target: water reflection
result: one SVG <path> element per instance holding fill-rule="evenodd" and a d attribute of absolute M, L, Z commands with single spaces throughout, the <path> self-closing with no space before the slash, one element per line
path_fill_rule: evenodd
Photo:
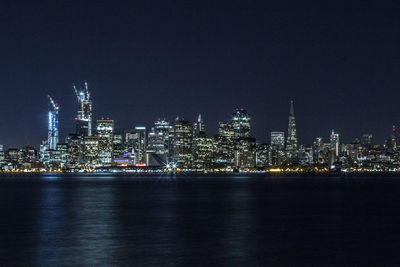
<path fill-rule="evenodd" d="M 228 177 L 197 177 L 168 175 L 157 177 L 83 176 L 63 176 L 56 178 L 5 180 L 0 183 L 0 231 L 0 264 L 41 265 L 47 266 L 60 265 L 155 265 L 159 266 L 226 265 L 230 266 L 245 265 L 314 265 L 351 263 L 355 265 L 368 262 L 374 265 L 384 262 L 394 264 L 400 262 L 397 250 L 400 239 L 400 179 L 381 180 L 369 179 L 290 178 L 280 179 L 260 177 L 247 179 L 232 179 Z"/>
<path fill-rule="evenodd" d="M 114 197 L 114 188 L 106 185 L 93 185 L 77 181 L 68 181 L 68 185 L 63 181 L 59 183 L 46 183 L 42 186 L 40 194 L 41 199 L 38 212 L 37 225 L 37 241 L 35 257 L 35 261 L 37 265 L 53 265 L 59 262 L 61 258 L 66 260 L 65 265 L 96 264 L 100 264 L 108 262 L 112 262 L 112 256 L 115 238 Z"/>

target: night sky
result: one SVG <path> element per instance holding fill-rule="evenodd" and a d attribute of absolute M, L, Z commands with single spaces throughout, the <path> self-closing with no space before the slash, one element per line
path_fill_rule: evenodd
<path fill-rule="evenodd" d="M 192 121 L 201 113 L 211 134 L 216 134 L 218 121 L 227 121 L 236 107 L 245 107 L 252 116 L 252 134 L 263 142 L 269 141 L 269 132 L 276 130 L 287 131 L 289 101 L 294 100 L 299 143 L 311 143 L 316 136 L 322 136 L 326 142 L 332 128 L 338 131 L 343 141 L 350 141 L 364 133 L 372 132 L 377 143 L 390 136 L 392 124 L 400 125 L 399 107 L 400 91 L 400 6 L 397 1 L 342 1 L 292 1 L 165 1 L 133 1 L 126 3 L 95 1 L 84 3 L 67 1 L 63 3 L 28 1 L 18 4 L 1 2 L 0 11 L 0 80 L 1 96 L 0 143 L 7 147 L 38 146 L 41 140 L 47 138 L 47 93 L 51 94 L 60 105 L 60 132 L 62 140 L 69 133 L 74 131 L 73 122 L 76 113 L 77 103 L 71 85 L 87 80 L 92 92 L 95 120 L 105 115 L 115 120 L 117 132 L 140 124 L 150 127 L 158 117 L 165 117 L 171 121 L 178 115 Z"/>

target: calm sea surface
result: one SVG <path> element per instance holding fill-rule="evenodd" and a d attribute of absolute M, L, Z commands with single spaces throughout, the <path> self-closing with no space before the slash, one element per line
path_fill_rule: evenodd
<path fill-rule="evenodd" d="M 202 176 L 123 177 L 110 175 L 88 176 L 43 175 L 34 177 L 0 177 L 0 265 L 42 265 L 46 266 L 63 265 L 109 265 L 208 266 L 212 265 L 241 266 L 279 265 L 362 264 L 374 265 L 391 264 L 400 264 L 400 177 L 275 177 L 230 175 L 225 177 Z"/>

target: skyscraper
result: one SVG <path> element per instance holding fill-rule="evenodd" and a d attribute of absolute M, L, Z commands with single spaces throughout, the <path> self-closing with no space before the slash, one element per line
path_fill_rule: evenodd
<path fill-rule="evenodd" d="M 149 154 L 150 160 L 152 163 L 160 166 L 165 165 L 169 162 L 170 146 L 171 141 L 170 134 L 172 131 L 172 127 L 169 122 L 164 119 L 159 118 L 159 119 L 155 121 L 153 126 L 148 134 L 147 143 L 147 154 Z"/>
<path fill-rule="evenodd" d="M 48 143 L 49 149 L 54 150 L 55 150 L 59 140 L 58 120 L 59 116 L 59 108 L 57 103 L 55 103 L 50 95 L 48 95 L 49 101 L 49 110 L 50 108 L 48 115 Z"/>
<path fill-rule="evenodd" d="M 285 141 L 284 138 L 284 132 L 271 132 L 270 141 L 271 147 L 275 149 L 284 150 Z"/>
<path fill-rule="evenodd" d="M 77 134 L 71 134 L 66 138 L 67 148 L 67 167 L 72 169 L 80 167 L 84 160 L 83 138 L 81 135 Z"/>
<path fill-rule="evenodd" d="M 238 168 L 251 168 L 255 166 L 256 154 L 256 143 L 255 139 L 251 137 L 250 133 L 251 129 L 251 118 L 245 109 L 241 108 L 237 108 L 235 112 L 232 115 L 232 122 L 234 133 L 234 165 Z"/>
<path fill-rule="evenodd" d="M 176 164 L 179 168 L 191 168 L 192 164 L 192 126 L 190 122 L 184 119 L 177 118 L 175 121 L 174 130 L 174 160 Z"/>
<path fill-rule="evenodd" d="M 99 144 L 98 137 L 96 136 L 85 136 L 84 139 L 84 163 L 86 167 L 94 168 L 98 166 L 99 162 Z"/>
<path fill-rule="evenodd" d="M 213 151 L 214 144 L 213 143 L 213 138 L 209 137 L 204 134 L 193 137 L 193 163 L 192 167 L 196 169 L 204 170 L 210 168 L 211 166 L 211 162 Z"/>
<path fill-rule="evenodd" d="M 169 133 L 172 127 L 173 126 L 170 126 L 169 122 L 164 119 L 158 119 L 158 120 L 154 122 L 154 125 L 148 135 L 148 148 L 149 150 L 153 150 L 155 153 L 159 155 L 168 154 L 169 150 Z"/>
<path fill-rule="evenodd" d="M 312 150 L 313 148 L 313 160 L 315 164 L 325 163 L 324 162 L 324 154 L 323 152 L 324 146 L 322 137 L 316 137 L 316 138 L 313 143 Z"/>
<path fill-rule="evenodd" d="M 370 134 L 363 134 L 361 139 L 361 143 L 364 148 L 370 148 L 372 145 L 372 139 L 373 135 L 369 133 Z"/>
<path fill-rule="evenodd" d="M 114 121 L 109 119 L 105 120 L 102 119 L 97 121 L 97 128 L 98 146 L 99 164 L 102 166 L 111 166 L 113 155 L 113 137 L 114 125 Z"/>
<path fill-rule="evenodd" d="M 134 158 L 134 163 L 137 164 L 144 164 L 146 161 L 145 152 L 146 154 L 147 140 L 147 130 L 145 126 L 136 126 L 133 130 L 127 131 L 125 134 L 125 141 L 126 149 L 127 153 L 130 153 Z"/>
<path fill-rule="evenodd" d="M 241 108 L 237 108 L 235 112 L 232 115 L 232 121 L 234 132 L 234 137 L 237 138 L 250 137 L 250 132 L 251 128 L 250 123 L 251 119 L 250 116 L 245 109 Z"/>
<path fill-rule="evenodd" d="M 2 167 L 4 165 L 5 161 L 5 156 L 3 146 L 4 145 L 0 145 L 0 167 Z"/>
<path fill-rule="evenodd" d="M 396 127 L 394 124 L 392 128 L 392 133 L 390 143 L 392 149 L 396 149 L 397 147 L 397 140 L 396 131 Z"/>
<path fill-rule="evenodd" d="M 205 135 L 205 124 L 202 118 L 200 113 L 197 120 L 194 124 L 193 131 L 193 137 L 197 137 L 203 135 Z"/>
<path fill-rule="evenodd" d="M 288 135 L 287 139 L 286 148 L 288 152 L 294 152 L 297 150 L 298 144 L 296 128 L 294 110 L 294 105 L 292 100 L 290 103 L 290 110 L 288 128 Z"/>
<path fill-rule="evenodd" d="M 218 133 L 215 139 L 215 146 L 214 157 L 213 161 L 214 161 L 216 167 L 223 168 L 232 167 L 234 163 L 234 133 L 233 124 L 230 122 L 219 122 Z"/>
<path fill-rule="evenodd" d="M 76 94 L 78 102 L 78 108 L 77 117 L 75 117 L 76 127 L 76 133 L 82 136 L 91 136 L 92 134 L 92 102 L 91 100 L 87 82 L 84 82 L 84 89 L 77 90 L 76 86 L 73 83 L 73 88 Z"/>
<path fill-rule="evenodd" d="M 334 130 L 332 130 L 332 132 L 330 136 L 331 151 L 332 151 L 335 158 L 339 156 L 339 134 L 334 132 Z"/>

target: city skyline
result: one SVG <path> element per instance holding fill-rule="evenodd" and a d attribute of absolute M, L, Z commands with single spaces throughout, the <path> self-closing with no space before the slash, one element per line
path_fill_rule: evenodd
<path fill-rule="evenodd" d="M 87 81 L 83 81 L 78 90 L 74 82 L 72 86 L 78 100 L 77 104 L 78 108 L 78 114 L 69 114 L 69 116 L 63 114 L 63 110 L 59 111 L 60 107 L 59 102 L 55 103 L 50 95 L 48 95 L 50 111 L 46 110 L 47 114 L 51 113 L 52 108 L 56 109 L 58 118 L 60 112 L 64 117 L 72 117 L 73 119 L 69 121 L 63 121 L 60 128 L 57 132 L 57 140 L 62 140 L 59 142 L 63 143 L 68 134 L 76 131 L 79 126 L 79 122 L 81 121 L 89 123 L 86 127 L 86 133 L 90 133 L 89 136 L 92 135 L 92 125 L 97 120 L 104 119 L 105 117 L 110 118 L 109 114 L 105 116 L 94 115 L 92 113 L 92 101 Z M 195 123 L 198 118 L 202 116 L 205 112 L 197 112 L 195 118 L 189 118 L 182 114 L 178 114 L 169 118 L 165 116 L 155 116 L 153 121 L 138 123 L 133 122 L 131 125 L 119 125 L 116 121 L 116 127 L 117 131 L 122 133 L 134 128 L 137 126 L 143 126 L 149 129 L 152 127 L 154 121 L 160 118 L 172 122 L 177 117 L 187 118 L 191 123 Z M 251 134 L 259 140 L 262 143 L 270 143 L 270 133 L 278 131 L 286 132 L 286 138 L 290 137 L 287 133 L 290 127 L 290 124 L 293 123 L 295 128 L 297 128 L 295 122 L 291 122 L 291 117 L 294 117 L 294 108 L 295 100 L 291 99 L 289 102 L 290 104 L 289 117 L 289 125 L 284 128 L 264 127 L 271 129 L 261 136 L 257 136 L 253 133 Z M 377 144 L 382 143 L 392 136 L 389 130 L 383 140 L 376 140 L 376 133 L 379 137 L 379 133 L 373 132 L 360 132 L 360 134 L 353 137 L 348 136 L 335 128 L 335 131 L 341 133 L 341 139 L 347 142 L 351 142 L 357 139 L 360 140 L 363 134 L 372 134 L 373 138 L 373 143 Z M 296 147 L 298 143 L 308 145 L 315 141 L 315 138 L 321 137 L 325 140 L 329 140 L 331 128 L 321 135 L 309 136 L 303 139 L 310 141 L 298 140 L 296 130 L 294 131 Z M 209 121 L 215 121 L 215 118 L 206 118 L 207 128 L 212 130 L 207 132 L 211 136 L 215 135 L 219 132 L 216 128 L 219 122 L 229 120 L 230 114 L 223 119 L 219 119 L 215 125 L 210 125 Z M 25 144 L 17 144 L 17 146 L 8 146 L 6 142 L 3 143 L 4 148 L 12 148 L 24 146 L 30 146 L 38 148 L 40 142 L 32 144 L 33 143 Z M 386 130 L 391 129 L 395 134 L 395 125 L 389 125 Z M 49 121 L 46 117 L 46 125 L 49 125 Z M 85 107 L 89 113 L 85 115 Z M 89 107 L 86 107 L 84 103 L 88 103 Z M 122 109 L 117 111 L 124 113 Z M 69 129 L 69 133 L 64 131 Z M 254 118 L 253 114 L 249 115 Z M 44 138 L 39 139 L 44 141 Z M 57 119 L 57 126 L 59 123 Z M 239 107 L 244 108 L 249 109 L 245 107 Z"/>
<path fill-rule="evenodd" d="M 297 104 L 296 110 L 299 141 L 310 143 L 317 135 L 328 139 L 331 128 L 342 134 L 344 140 L 349 141 L 365 133 L 373 133 L 376 142 L 383 142 L 390 133 L 391 124 L 398 125 L 400 121 L 397 110 L 397 100 L 400 96 L 399 61 L 400 57 L 398 29 L 400 24 L 397 5 L 359 2 L 345 3 L 322 3 L 286 5 L 280 2 L 205 1 L 188 3 L 181 1 L 170 3 L 159 1 L 151 3 L 131 2 L 123 6 L 105 4 L 101 6 L 73 1 L 62 5 L 27 2 L 17 8 L 11 3 L 5 4 L 1 11 L 5 22 L 0 26 L 2 31 L 0 50 L 2 61 L 0 80 L 2 95 L 0 130 L 0 141 L 8 147 L 37 144 L 43 137 L 47 112 L 45 94 L 51 94 L 60 104 L 60 133 L 66 133 L 74 130 L 70 123 L 76 100 L 69 87 L 72 82 L 87 80 L 92 90 L 93 111 L 96 116 L 110 116 L 117 122 L 117 127 L 126 128 L 147 123 L 159 117 L 173 118 L 178 114 L 194 121 L 199 112 L 209 124 L 210 132 L 217 133 L 217 122 L 226 119 L 234 107 L 245 107 L 254 118 L 253 135 L 266 141 L 268 132 L 287 129 L 286 105 L 292 98 Z"/>
<path fill-rule="evenodd" d="M 0 147 L 0 167 L 5 172 L 124 172 L 139 171 L 154 172 L 184 171 L 191 172 L 272 172 L 276 171 L 297 172 L 320 172 L 339 171 L 348 172 L 381 171 L 398 172 L 400 159 L 399 139 L 394 125 L 390 137 L 381 144 L 373 144 L 373 134 L 365 133 L 351 142 L 341 142 L 340 134 L 333 129 L 327 142 L 320 136 L 316 137 L 311 144 L 302 143 L 298 138 L 294 103 L 293 99 L 289 103 L 288 122 L 286 140 L 284 131 L 270 131 L 270 142 L 263 142 L 254 137 L 251 131 L 254 120 L 245 108 L 235 108 L 229 120 L 218 123 L 218 134 L 210 134 L 207 130 L 208 126 L 200 113 L 194 122 L 178 116 L 171 122 L 165 118 L 157 118 L 149 129 L 143 125 L 136 125 L 127 130 L 117 132 L 114 121 L 110 116 L 93 119 L 91 91 L 86 80 L 83 87 L 78 90 L 74 83 L 72 87 L 77 98 L 77 115 L 74 119 L 75 131 L 68 133 L 64 140 L 59 139 L 59 104 L 48 94 L 48 129 L 47 140 L 42 140 L 38 150 L 31 146 L 4 149 L 4 145 Z"/>

